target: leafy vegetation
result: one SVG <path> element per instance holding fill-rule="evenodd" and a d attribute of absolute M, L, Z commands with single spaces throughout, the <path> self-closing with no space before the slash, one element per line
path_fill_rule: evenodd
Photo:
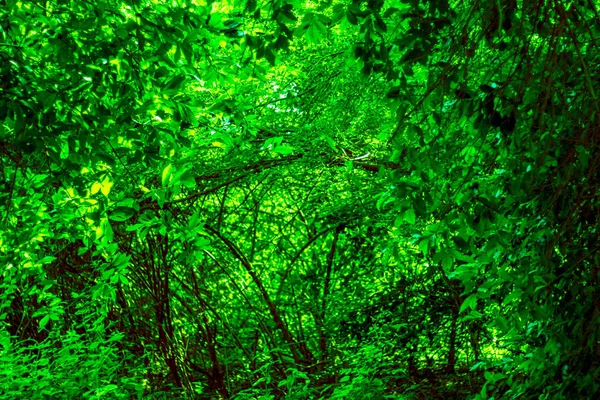
<path fill-rule="evenodd" d="M 600 18 L 593 0 L 429 0 L 348 0 L 34 1 L 0 0 L 0 169 L 4 183 L 0 192 L 0 358 L 0 396 L 7 399 L 217 399 L 437 399 L 556 399 L 597 398 L 600 394 L 600 260 L 599 243 L 600 123 Z"/>

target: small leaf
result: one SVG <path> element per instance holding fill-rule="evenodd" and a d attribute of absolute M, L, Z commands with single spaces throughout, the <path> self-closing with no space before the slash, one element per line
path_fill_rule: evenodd
<path fill-rule="evenodd" d="M 353 25 L 358 25 L 358 20 L 356 15 L 350 11 L 347 11 L 346 13 L 346 17 L 349 23 Z"/>
<path fill-rule="evenodd" d="M 415 224 L 416 220 L 416 217 L 414 209 L 410 208 L 404 213 L 404 217 L 407 222 L 412 225 Z"/>
<path fill-rule="evenodd" d="M 162 176 L 161 183 L 164 188 L 168 182 L 168 178 L 170 177 L 170 173 L 172 166 L 171 164 L 170 164 L 166 166 L 162 172 Z"/>
<path fill-rule="evenodd" d="M 453 257 L 449 255 L 446 255 L 442 260 L 442 265 L 444 269 L 445 272 L 449 272 L 451 270 L 453 263 Z"/>
<path fill-rule="evenodd" d="M 49 314 L 45 316 L 40 320 L 39 325 L 38 332 L 39 332 L 44 329 L 44 328 L 49 321 L 50 320 L 50 316 Z"/>
<path fill-rule="evenodd" d="M 172 78 L 167 84 L 165 89 L 168 90 L 178 90 L 183 82 L 186 78 L 186 75 L 181 74 L 183 75 L 177 75 Z"/>
<path fill-rule="evenodd" d="M 266 59 L 271 65 L 271 66 L 275 66 L 275 54 L 270 46 L 269 47 L 265 47 L 265 51 L 264 56 Z"/>
<path fill-rule="evenodd" d="M 485 380 L 493 384 L 497 383 L 496 382 L 505 378 L 505 375 L 502 373 L 494 373 L 487 371 L 484 374 Z"/>
<path fill-rule="evenodd" d="M 394 7 L 391 7 L 387 9 L 383 16 L 384 18 L 388 18 L 394 14 L 395 13 L 400 11 L 399 9 Z"/>
<path fill-rule="evenodd" d="M 428 253 L 429 247 L 429 243 L 430 239 L 429 238 L 425 238 L 419 243 L 419 247 L 424 254 L 427 255 Z"/>
<path fill-rule="evenodd" d="M 112 242 L 114 237 L 114 232 L 108 220 L 109 219 L 103 219 L 101 223 L 100 228 L 97 232 L 97 238 L 102 238 L 102 242 L 108 243 Z"/>
<path fill-rule="evenodd" d="M 251 13 L 256 10 L 257 6 L 257 1 L 255 0 L 248 0 L 246 4 L 245 11 L 248 11 L 246 12 Z"/>
<path fill-rule="evenodd" d="M 52 262 L 57 259 L 57 257 L 51 256 L 46 256 L 40 260 L 40 263 L 43 264 L 48 264 Z"/>
<path fill-rule="evenodd" d="M 378 29 L 379 31 L 383 33 L 387 32 L 387 26 L 383 20 L 380 16 L 378 13 L 374 14 L 375 21 L 375 25 Z"/>
<path fill-rule="evenodd" d="M 114 184 L 107 179 L 109 178 L 105 178 L 102 183 L 100 191 L 101 189 L 102 194 L 107 197 L 113 185 Z"/>
<path fill-rule="evenodd" d="M 285 145 L 280 145 L 278 146 L 274 147 L 272 151 L 279 154 L 286 155 L 290 154 L 293 152 L 293 148 L 291 146 Z"/>
<path fill-rule="evenodd" d="M 515 289 L 503 300 L 502 305 L 503 306 L 505 306 L 510 303 L 517 299 L 521 298 L 522 294 L 523 296 L 523 291 L 520 289 Z"/>
<path fill-rule="evenodd" d="M 394 223 L 394 227 L 400 227 L 404 221 L 405 220 L 404 216 L 400 214 L 395 219 Z"/>
<path fill-rule="evenodd" d="M 424 199 L 419 195 L 415 195 L 414 202 L 414 207 L 419 216 L 425 216 L 427 208 Z"/>
<path fill-rule="evenodd" d="M 314 20 L 309 26 L 305 33 L 305 37 L 308 43 L 316 43 L 320 42 L 323 37 L 327 34 L 327 30 L 325 26 L 318 20 Z"/>
<path fill-rule="evenodd" d="M 92 186 L 91 192 L 92 194 L 96 194 L 102 188 L 102 184 L 98 182 L 95 182 Z"/>
<path fill-rule="evenodd" d="M 500 329 L 501 331 L 505 333 L 508 332 L 510 328 L 509 329 L 508 320 L 502 315 L 498 315 L 495 320 L 496 324 Z"/>
<path fill-rule="evenodd" d="M 188 171 L 186 171 L 180 178 L 181 183 L 187 188 L 190 189 L 194 188 L 196 186 L 196 182 L 194 176 Z"/>
<path fill-rule="evenodd" d="M 120 29 L 117 29 L 117 34 L 120 38 L 125 39 L 128 37 L 128 33 L 126 29 L 122 28 L 118 28 Z"/>
<path fill-rule="evenodd" d="M 483 314 L 475 310 L 472 310 L 469 314 L 462 319 L 463 321 L 467 321 L 471 320 L 480 319 L 483 317 Z"/>
<path fill-rule="evenodd" d="M 393 86 L 388 92 L 386 96 L 388 97 L 386 98 L 398 98 L 400 94 L 401 87 L 399 86 Z"/>
<path fill-rule="evenodd" d="M 474 310 L 476 306 L 477 300 L 477 294 L 475 293 L 467 297 L 463 302 L 460 307 L 459 313 L 461 313 L 464 311 L 468 308 Z"/>
<path fill-rule="evenodd" d="M 40 366 L 44 366 L 49 364 L 50 360 L 49 358 L 43 358 L 39 359 L 39 360 L 37 364 Z"/>
<path fill-rule="evenodd" d="M 134 209 L 129 207 L 116 207 L 113 211 L 109 216 L 110 219 L 116 221 L 120 222 L 125 221 L 131 218 L 134 214 Z"/>

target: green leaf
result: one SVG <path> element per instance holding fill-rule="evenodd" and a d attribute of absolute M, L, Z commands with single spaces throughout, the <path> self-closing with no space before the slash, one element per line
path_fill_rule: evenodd
<path fill-rule="evenodd" d="M 305 32 L 305 37 L 308 43 L 319 43 L 327 34 L 327 29 L 318 19 L 314 19 L 307 28 Z"/>
<path fill-rule="evenodd" d="M 135 211 L 133 208 L 127 207 L 117 207 L 109 214 L 109 218 L 112 220 L 120 222 L 125 221 L 129 219 L 134 215 Z"/>
<path fill-rule="evenodd" d="M 389 98 L 397 98 L 400 96 L 401 88 L 400 86 L 393 86 L 388 92 L 386 96 Z"/>
<path fill-rule="evenodd" d="M 274 147 L 272 150 L 273 152 L 284 155 L 288 155 L 292 153 L 293 152 L 293 148 L 291 146 L 287 145 L 281 145 Z"/>
<path fill-rule="evenodd" d="M 126 39 L 128 37 L 128 33 L 126 29 L 122 28 L 118 28 L 120 29 L 117 29 L 117 35 L 122 39 Z"/>
<path fill-rule="evenodd" d="M 517 288 L 512 291 L 509 295 L 505 297 L 502 303 L 503 306 L 505 306 L 516 300 L 520 299 L 523 295 L 523 291 L 522 290 Z"/>
<path fill-rule="evenodd" d="M 346 17 L 349 23 L 353 25 L 358 25 L 358 20 L 356 15 L 352 12 L 348 10 L 346 13 Z"/>
<path fill-rule="evenodd" d="M 50 320 L 50 315 L 48 314 L 41 319 L 39 323 L 38 332 L 41 332 Z"/>
<path fill-rule="evenodd" d="M 422 196 L 417 194 L 414 197 L 414 207 L 419 216 L 424 217 L 426 216 L 426 213 L 427 209 L 426 204 Z"/>
<path fill-rule="evenodd" d="M 40 261 L 41 264 L 49 264 L 53 262 L 53 261 L 57 259 L 57 257 L 53 256 L 44 256 Z"/>
<path fill-rule="evenodd" d="M 169 80 L 165 86 L 165 90 L 168 91 L 179 91 L 182 84 L 185 80 L 186 79 L 186 75 L 182 74 L 180 75 L 176 75 Z"/>
<path fill-rule="evenodd" d="M 254 12 L 257 7 L 257 0 L 249 0 L 246 2 L 245 11 L 246 11 L 250 13 Z"/>
<path fill-rule="evenodd" d="M 414 225 L 416 221 L 416 217 L 414 209 L 410 208 L 409 209 L 405 211 L 404 216 L 405 222 L 406 220 L 409 224 Z"/>
<path fill-rule="evenodd" d="M 420 250 L 426 255 L 428 254 L 429 250 L 430 238 L 428 237 L 420 241 L 419 246 Z"/>
<path fill-rule="evenodd" d="M 486 371 L 484 374 L 484 376 L 486 380 L 487 381 L 493 384 L 494 384 L 500 380 L 504 379 L 506 376 L 502 373 L 499 372 L 495 373 L 491 373 L 493 372 Z"/>
<path fill-rule="evenodd" d="M 187 171 L 181 175 L 180 180 L 183 185 L 188 189 L 192 189 L 196 187 L 196 181 L 194 175 L 192 174 L 188 171 Z"/>
<path fill-rule="evenodd" d="M 453 263 L 454 260 L 452 256 L 448 254 L 447 254 L 443 257 L 442 261 L 442 265 L 444 269 L 444 270 L 447 274 L 452 269 Z"/>
<path fill-rule="evenodd" d="M 163 170 L 161 176 L 161 185 L 164 187 L 166 187 L 169 182 L 171 175 L 172 164 L 168 164 Z"/>
<path fill-rule="evenodd" d="M 468 308 L 472 310 L 474 310 L 477 304 L 477 300 L 478 298 L 476 293 L 469 295 L 463 302 L 460 307 L 459 312 L 460 314 Z"/>
<path fill-rule="evenodd" d="M 471 320 L 481 319 L 483 316 L 483 314 L 475 310 L 472 310 L 468 315 L 462 318 L 462 321 L 465 322 Z"/>
<path fill-rule="evenodd" d="M 100 190 L 104 196 L 108 197 L 108 195 L 113 185 L 113 182 L 110 182 L 106 177 L 100 185 Z"/>
<path fill-rule="evenodd" d="M 270 66 L 275 66 L 275 54 L 273 50 L 270 46 L 266 47 L 265 46 L 264 55 L 265 59 L 272 65 Z"/>
<path fill-rule="evenodd" d="M 383 33 L 387 32 L 387 26 L 379 14 L 375 13 L 374 16 L 375 21 L 375 25 L 379 32 Z"/>
<path fill-rule="evenodd" d="M 507 333 L 509 330 L 508 320 L 502 315 L 498 315 L 495 320 L 496 325 L 499 327 L 502 333 Z"/>
<path fill-rule="evenodd" d="M 106 243 L 110 243 L 112 242 L 114 237 L 114 233 L 108 219 L 103 219 L 99 230 L 97 230 L 97 237 L 102 240 L 102 242 Z"/>

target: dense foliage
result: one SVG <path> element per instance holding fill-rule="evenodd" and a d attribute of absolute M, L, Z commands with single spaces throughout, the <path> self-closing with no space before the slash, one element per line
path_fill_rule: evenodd
<path fill-rule="evenodd" d="M 385 399 L 581 399 L 600 397 L 600 253 L 598 249 L 600 202 L 600 16 L 593 0 L 321 0 L 174 0 L 167 2 L 152 0 L 0 0 L 0 170 L 4 183 L 0 191 L 0 397 L 8 399 L 111 399 L 116 398 L 181 399 Z"/>

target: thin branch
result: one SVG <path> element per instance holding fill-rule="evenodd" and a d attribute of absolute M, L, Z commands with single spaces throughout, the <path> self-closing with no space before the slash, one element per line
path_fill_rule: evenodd
<path fill-rule="evenodd" d="M 0 43 L 0 47 L 11 47 L 21 49 L 23 48 L 23 46 L 10 44 L 6 43 Z"/>

